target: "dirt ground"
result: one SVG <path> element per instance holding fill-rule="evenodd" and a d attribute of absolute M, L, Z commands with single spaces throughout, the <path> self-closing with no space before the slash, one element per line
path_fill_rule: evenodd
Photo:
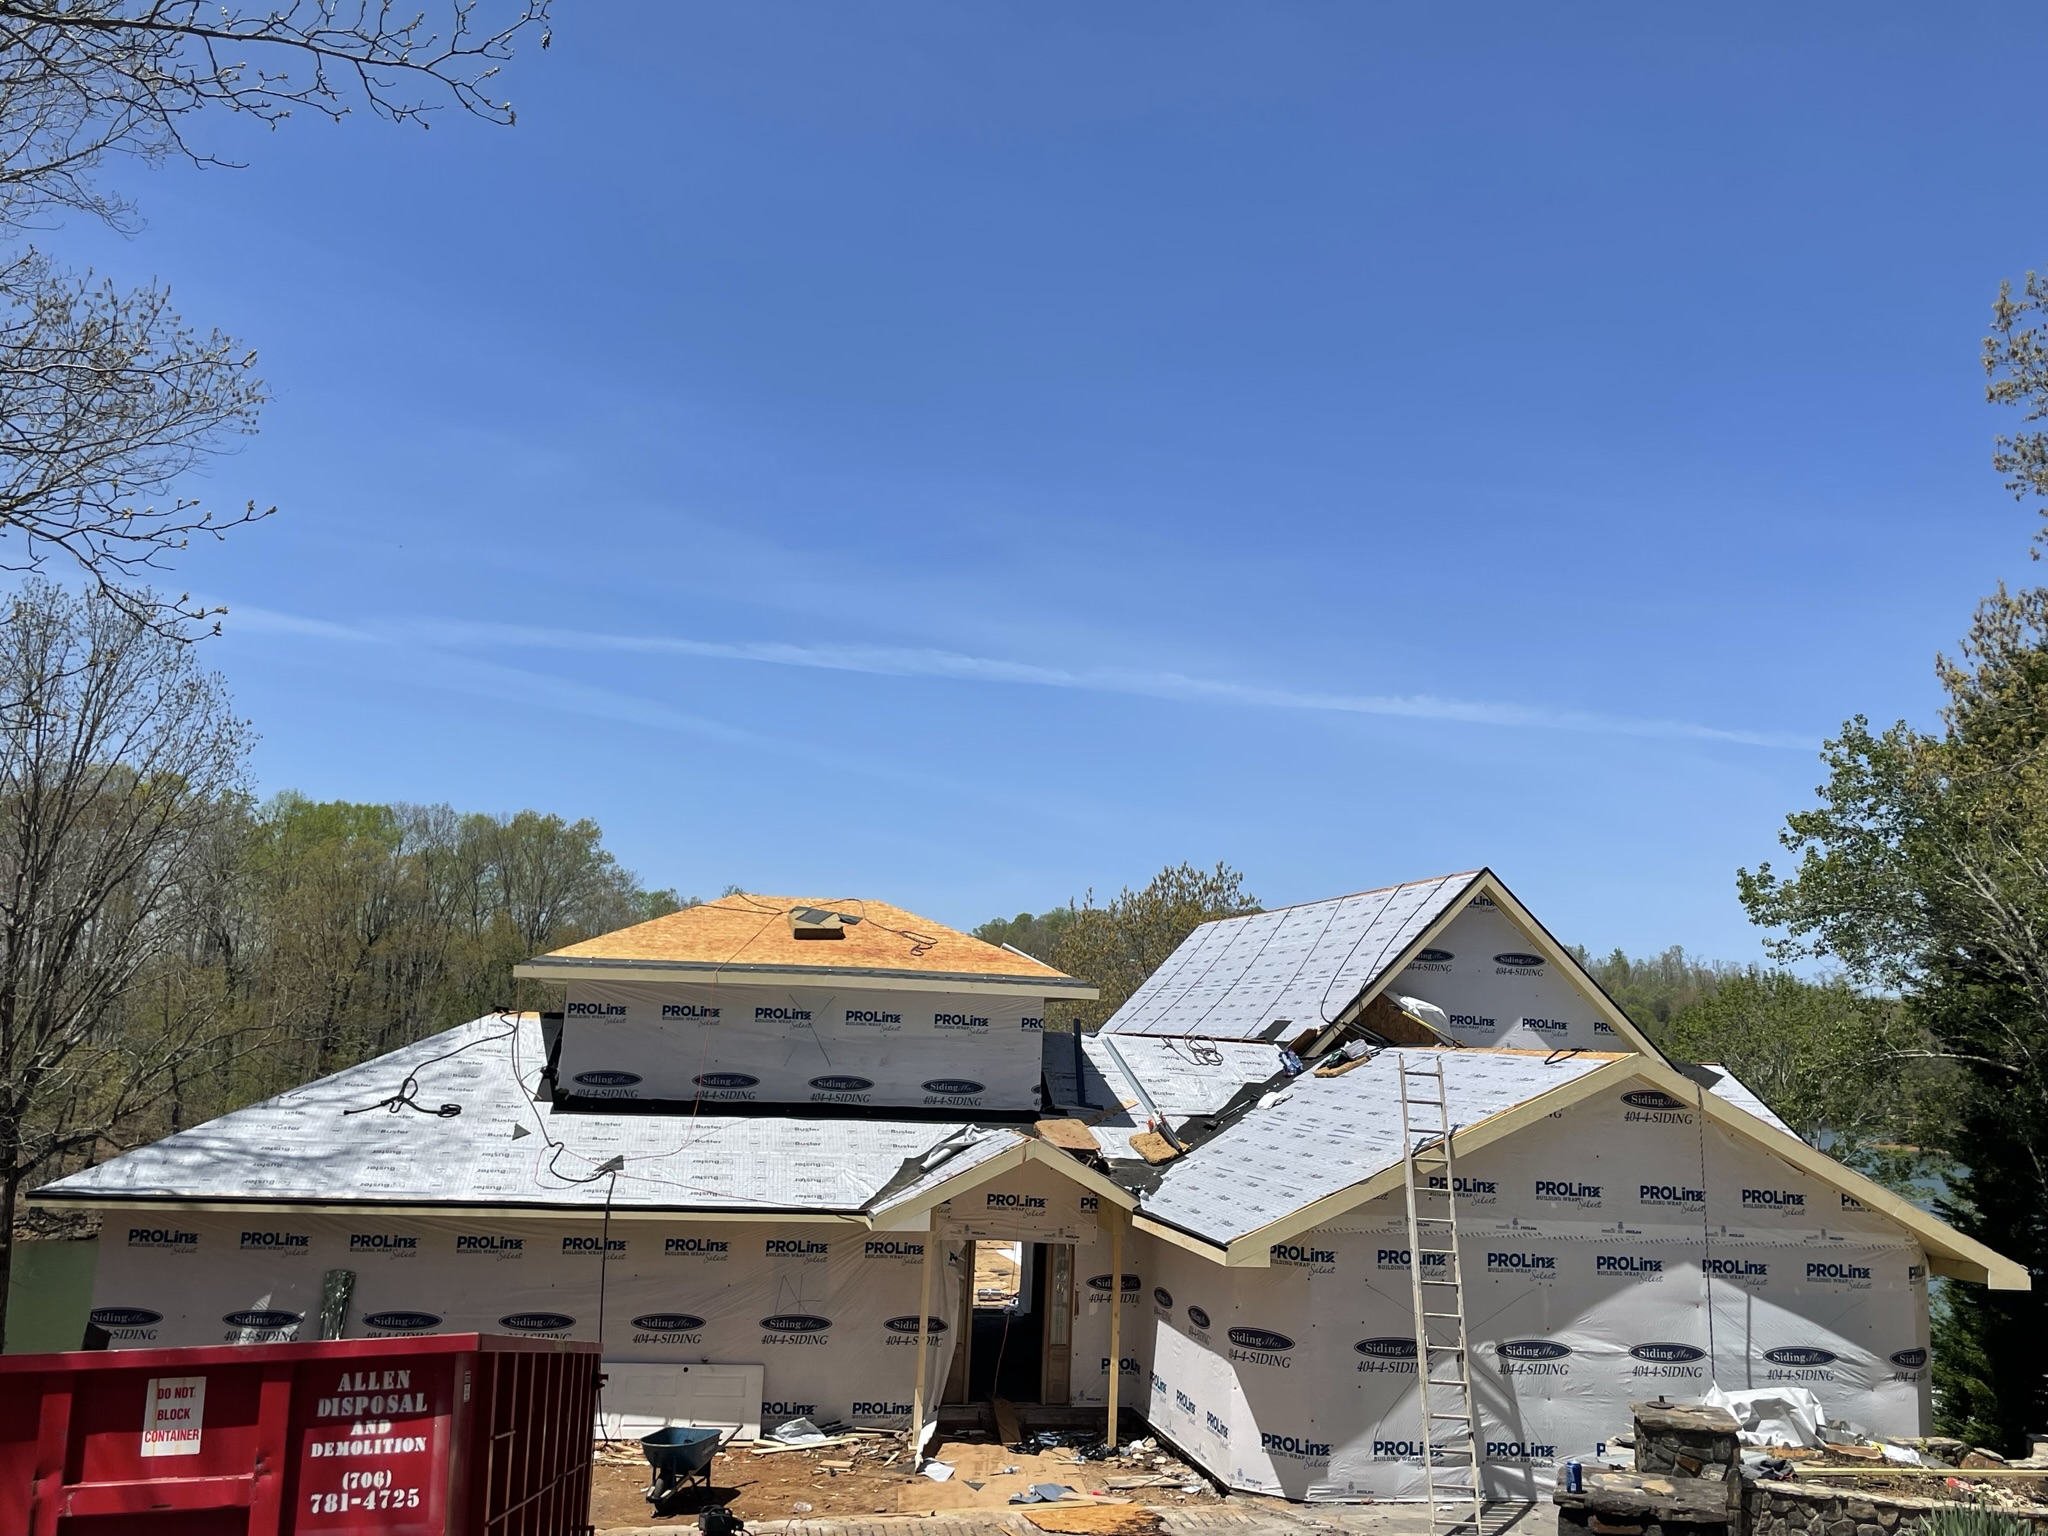
<path fill-rule="evenodd" d="M 984 1306 L 1002 1304 L 1017 1294 L 1021 1277 L 1018 1260 L 1008 1251 L 1017 1245 L 982 1242 L 975 1245 L 975 1284 L 976 1304 Z"/>
<path fill-rule="evenodd" d="M 931 1514 L 948 1510 L 1007 1507 L 1010 1495 L 1035 1482 L 1057 1482 L 1078 1490 L 1155 1506 L 1214 1502 L 1212 1487 L 1164 1450 L 1130 1453 L 1113 1460 L 1083 1462 L 1074 1451 L 1060 1447 L 1033 1454 L 1016 1453 L 990 1441 L 946 1441 L 931 1454 L 956 1470 L 945 1483 L 909 1471 L 903 1454 L 886 1465 L 887 1451 L 901 1446 L 900 1438 L 862 1437 L 863 1443 L 757 1455 L 745 1448 L 720 1453 L 712 1465 L 712 1493 L 689 1501 L 686 1513 L 657 1520 L 643 1496 L 648 1468 L 638 1446 L 623 1442 L 597 1449 L 591 1519 L 598 1530 L 651 1525 L 694 1525 L 696 1511 L 707 1503 L 725 1504 L 745 1519 L 776 1519 L 802 1515 Z"/>

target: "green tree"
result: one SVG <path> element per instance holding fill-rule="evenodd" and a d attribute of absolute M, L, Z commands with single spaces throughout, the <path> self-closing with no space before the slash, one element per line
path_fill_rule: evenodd
<path fill-rule="evenodd" d="M 30 581 L 0 615 L 0 864 L 0 1328 L 4 1323 L 18 1194 L 25 1184 L 64 1160 L 120 1139 L 171 1090 L 176 1074 L 196 1051 L 222 1047 L 221 1014 L 203 997 L 131 1013 L 131 1002 L 182 946 L 194 890 L 207 882 L 221 827 L 239 811 L 248 730 L 231 712 L 221 681 L 198 667 L 192 649 L 101 593 L 77 598 L 46 582 Z"/>
<path fill-rule="evenodd" d="M 1647 958 L 1630 957 L 1618 948 L 1597 960 L 1582 946 L 1572 946 L 1574 956 L 1635 1024 L 1654 1035 L 1685 1009 L 1709 997 L 1729 977 L 1742 974 L 1741 968 L 1722 962 L 1701 961 L 1675 945 Z"/>
<path fill-rule="evenodd" d="M 1074 907 L 1062 907 L 1040 914 L 1021 912 L 1011 919 L 995 919 L 980 925 L 972 931 L 974 936 L 992 944 L 1010 946 L 1043 961 L 1055 952 L 1060 936 L 1072 919 Z"/>
<path fill-rule="evenodd" d="M 1069 903 L 1064 921 L 1057 925 L 1051 954 L 1040 956 L 1060 970 L 1091 983 L 1102 991 L 1100 1001 L 1056 1009 L 1053 1017 L 1089 1031 L 1099 1027 L 1197 926 L 1210 920 L 1260 911 L 1258 899 L 1244 890 L 1244 875 L 1221 862 L 1205 871 L 1185 863 L 1164 868 L 1140 891 L 1125 888 L 1105 905 L 1097 906 L 1091 889 L 1078 904 Z"/>
<path fill-rule="evenodd" d="M 1928 1138 L 1945 1136 L 1951 1072 L 1930 1058 L 1929 1038 L 1899 999 L 1860 992 L 1843 978 L 1814 982 L 1786 971 L 1752 968 L 1719 976 L 1712 992 L 1681 1010 L 1654 1038 L 1679 1059 L 1722 1064 L 1752 1090 L 1803 1139 L 1851 1165 L 1901 1183 L 1918 1171 Z"/>

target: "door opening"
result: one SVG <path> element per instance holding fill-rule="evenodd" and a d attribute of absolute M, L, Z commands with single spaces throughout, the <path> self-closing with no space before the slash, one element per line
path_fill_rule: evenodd
<path fill-rule="evenodd" d="M 1048 1268 L 1045 1244 L 1026 1242 L 1006 1243 L 977 1242 L 969 1394 L 971 1401 L 984 1402 L 996 1397 L 1019 1403 L 1044 1402 L 1042 1368 Z"/>

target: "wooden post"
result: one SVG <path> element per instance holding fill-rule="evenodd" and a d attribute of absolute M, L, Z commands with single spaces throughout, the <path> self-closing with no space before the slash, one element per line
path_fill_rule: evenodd
<path fill-rule="evenodd" d="M 1123 1265 L 1124 1213 L 1118 1209 L 1111 1220 L 1111 1313 L 1109 1331 L 1109 1353 L 1106 1443 L 1113 1451 L 1118 1442 L 1119 1385 L 1121 1361 L 1121 1324 Z"/>
<path fill-rule="evenodd" d="M 909 1452 L 914 1472 L 920 1464 L 922 1432 L 927 1396 L 927 1366 L 930 1332 L 930 1314 L 933 1266 L 935 1253 L 939 1246 L 939 1234 L 936 1222 L 932 1222 L 926 1236 L 921 1266 L 920 1303 L 917 1317 L 916 1368 L 917 1376 L 913 1396 L 912 1423 L 910 1427 Z"/>

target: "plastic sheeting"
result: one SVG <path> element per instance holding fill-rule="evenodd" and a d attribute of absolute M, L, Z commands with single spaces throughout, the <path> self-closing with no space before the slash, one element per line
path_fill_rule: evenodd
<path fill-rule="evenodd" d="M 797 1415 L 877 1426 L 907 1424 L 911 1408 L 920 1277 L 928 1233 L 876 1233 L 833 1224 L 691 1223 L 614 1219 L 607 1242 L 600 1223 L 483 1218 L 474 1220 L 280 1213 L 119 1216 L 104 1231 L 91 1314 L 121 1348 L 316 1337 L 322 1274 L 335 1267 L 356 1273 L 350 1337 L 477 1331 L 584 1340 L 603 1339 L 606 1359 L 619 1361 L 760 1363 L 765 1367 L 762 1416 L 769 1425 Z M 935 1256 L 928 1362 L 932 1383 L 944 1382 L 957 1321 L 961 1249 L 946 1242 Z"/>
<path fill-rule="evenodd" d="M 562 1092 L 582 1098 L 936 1108 L 961 1112 L 1038 1111 L 1043 1000 L 978 994 L 892 993 L 839 985 L 787 988 L 744 985 L 571 982 L 568 989 L 558 1081 Z"/>
<path fill-rule="evenodd" d="M 1553 1487 L 1557 1467 L 1627 1427 L 1629 1400 L 1726 1388 L 1805 1387 L 1835 1416 L 1893 1435 L 1921 1434 L 1928 1410 L 1925 1260 L 1914 1241 L 1888 1222 L 1679 1104 L 1632 1090 L 1599 1097 L 1459 1163 L 1461 1259 L 1490 1494 L 1532 1498 Z M 1419 1497 L 1423 1487 L 1405 1204 L 1397 1193 L 1273 1248 L 1270 1269 L 1231 1269 L 1153 1238 L 1139 1243 L 1132 1263 L 1146 1320 L 1131 1344 L 1154 1425 L 1235 1487 L 1299 1497 Z"/>

